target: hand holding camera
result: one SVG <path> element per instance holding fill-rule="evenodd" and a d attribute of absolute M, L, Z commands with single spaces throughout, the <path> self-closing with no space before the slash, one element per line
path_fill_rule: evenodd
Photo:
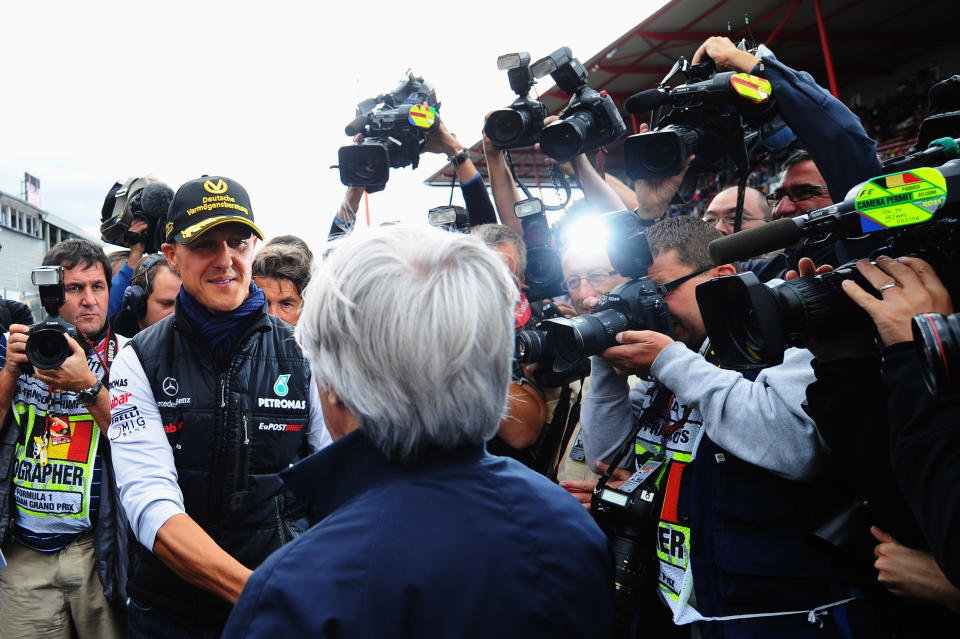
<path fill-rule="evenodd" d="M 930 264 L 918 258 L 903 257 L 896 260 L 881 255 L 873 266 L 868 260 L 861 260 L 856 264 L 859 271 L 882 296 L 880 300 L 865 291 L 854 280 L 844 280 L 841 285 L 847 295 L 871 316 L 885 345 L 913 341 L 913 335 L 911 321 L 914 315 L 927 312 L 949 314 L 953 310 L 949 294 Z"/>

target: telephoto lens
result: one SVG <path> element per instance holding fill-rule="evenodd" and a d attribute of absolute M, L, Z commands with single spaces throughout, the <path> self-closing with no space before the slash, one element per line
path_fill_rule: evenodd
<path fill-rule="evenodd" d="M 913 317 L 912 326 L 914 341 L 921 359 L 921 367 L 924 381 L 929 391 L 935 395 L 944 395 L 954 393 L 960 390 L 960 378 L 957 374 L 960 363 L 960 314 L 945 315 L 934 313 L 922 313 Z"/>

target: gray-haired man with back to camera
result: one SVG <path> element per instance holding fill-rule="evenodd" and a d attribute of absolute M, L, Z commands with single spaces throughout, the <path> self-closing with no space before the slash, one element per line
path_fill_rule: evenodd
<path fill-rule="evenodd" d="M 231 637 L 492 637 L 604 637 L 610 634 L 613 574 L 606 541 L 582 508 L 556 485 L 513 460 L 488 454 L 482 444 L 496 432 L 507 404 L 514 336 L 515 283 L 497 255 L 473 237 L 426 227 L 391 226 L 348 237 L 314 274 L 297 332 L 310 359 L 325 417 L 335 443 L 282 475 L 285 482 L 308 501 L 311 520 L 319 522 L 295 542 L 275 553 L 250 579 L 224 632 Z"/>

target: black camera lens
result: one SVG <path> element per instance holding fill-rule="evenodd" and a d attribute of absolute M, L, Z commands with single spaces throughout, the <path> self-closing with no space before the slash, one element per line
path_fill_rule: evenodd
<path fill-rule="evenodd" d="M 363 144 L 340 148 L 338 154 L 341 182 L 346 185 L 354 185 L 361 186 L 385 184 L 388 179 L 390 161 L 388 149 L 381 145 L 373 143 L 374 144 Z"/>
<path fill-rule="evenodd" d="M 960 389 L 959 378 L 954 376 L 960 366 L 960 315 L 954 314 L 945 316 L 937 313 L 925 313 L 914 316 L 912 323 L 914 339 L 921 360 L 921 365 L 924 381 L 929 391 L 936 396 L 955 392 Z"/>
<path fill-rule="evenodd" d="M 580 358 L 595 355 L 616 344 L 615 336 L 619 333 L 629 329 L 630 321 L 627 316 L 613 309 L 608 309 L 589 315 L 585 315 L 573 318 L 549 320 L 551 327 L 550 333 L 551 345 L 558 359 L 567 362 L 574 362 Z"/>
<path fill-rule="evenodd" d="M 56 369 L 73 353 L 65 336 L 65 332 L 60 327 L 43 327 L 30 332 L 25 348 L 25 354 L 32 365 L 39 369 Z"/>
<path fill-rule="evenodd" d="M 520 332 L 516 335 L 515 342 L 515 357 L 520 364 L 536 363 L 542 361 L 545 353 L 547 334 L 545 331 L 535 330 L 525 330 Z"/>
<path fill-rule="evenodd" d="M 688 155 L 696 154 L 699 144 L 700 135 L 695 129 L 671 125 L 654 132 L 634 135 L 627 138 L 624 144 L 624 159 L 627 175 L 633 179 L 647 179 L 677 175 L 684 170 Z"/>
<path fill-rule="evenodd" d="M 594 119 L 592 114 L 587 111 L 578 111 L 561 121 L 556 122 L 544 128 L 541 134 L 541 148 L 545 154 L 558 161 L 563 162 L 571 159 L 583 150 L 594 126 Z"/>
<path fill-rule="evenodd" d="M 498 110 L 491 114 L 487 121 L 484 129 L 486 134 L 494 145 L 500 148 L 514 148 L 523 145 L 524 138 L 528 137 L 531 127 L 530 113 L 510 108 Z"/>
<path fill-rule="evenodd" d="M 527 263 L 525 271 L 525 279 L 529 289 L 539 289 L 548 286 L 552 283 L 562 281 L 562 268 L 559 254 L 555 250 L 541 246 L 528 249 L 526 254 L 527 258 Z"/>

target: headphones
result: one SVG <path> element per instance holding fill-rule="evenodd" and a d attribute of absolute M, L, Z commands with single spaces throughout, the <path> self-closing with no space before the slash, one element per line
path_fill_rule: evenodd
<path fill-rule="evenodd" d="M 167 263 L 164 254 L 154 254 L 145 258 L 139 263 L 129 286 L 124 290 L 121 306 L 121 311 L 135 315 L 136 319 L 141 319 L 145 316 L 147 308 L 147 296 L 145 292 L 149 287 L 149 273 L 162 262 Z M 132 283 L 142 279 L 143 285 Z"/>

